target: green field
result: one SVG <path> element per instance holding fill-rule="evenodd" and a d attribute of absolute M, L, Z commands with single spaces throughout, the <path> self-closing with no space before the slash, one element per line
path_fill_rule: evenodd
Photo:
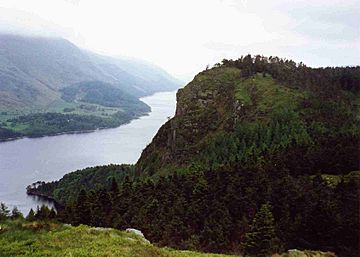
<path fill-rule="evenodd" d="M 62 96 L 45 106 L 19 109 L 0 109 L 0 140 L 4 140 L 22 137 L 22 136 L 37 137 L 47 135 L 53 135 L 61 133 L 66 133 L 90 131 L 101 128 L 110 128 L 119 126 L 151 111 L 150 107 L 135 97 L 126 93 L 112 85 L 96 81 L 98 82 L 86 82 L 73 85 L 66 88 L 62 89 Z"/>

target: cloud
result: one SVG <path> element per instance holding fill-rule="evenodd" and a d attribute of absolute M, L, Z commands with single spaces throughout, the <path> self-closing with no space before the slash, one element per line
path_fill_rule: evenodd
<path fill-rule="evenodd" d="M 144 59 L 158 64 L 174 74 L 188 79 L 206 66 L 230 57 L 235 58 L 247 53 L 284 56 L 316 66 L 339 65 L 357 65 L 360 55 L 359 42 L 360 6 L 357 0 L 340 1 L 336 0 L 298 1 L 274 0 L 270 1 L 248 0 L 135 0 L 54 0 L 50 1 L 44 0 L 2 0 L 0 4 L 0 30 L 24 27 L 28 31 L 35 31 L 64 37 L 85 48 L 112 55 L 125 55 Z"/>

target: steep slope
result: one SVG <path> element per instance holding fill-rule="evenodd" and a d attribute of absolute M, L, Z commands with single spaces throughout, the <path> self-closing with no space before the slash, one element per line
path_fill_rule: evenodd
<path fill-rule="evenodd" d="M 93 65 L 90 60 L 79 48 L 67 41 L 62 39 L 33 37 L 25 37 L 14 35 L 0 35 L 0 44 L 1 53 L 0 61 L 1 73 L 0 71 L 2 97 L 0 102 L 3 106 L 3 99 L 7 98 L 9 103 L 15 103 L 14 107 L 30 106 L 48 104 L 55 100 L 58 95 L 57 90 L 68 85 L 84 81 L 99 80 L 111 81 L 103 73 Z"/>
<path fill-rule="evenodd" d="M 193 81 L 177 92 L 177 107 L 175 117 L 162 126 L 151 143 L 143 152 L 137 164 L 138 171 L 153 174 L 169 166 L 186 167 L 195 163 L 205 168 L 234 163 L 256 163 L 259 156 L 269 163 L 273 163 L 273 158 L 281 156 L 282 164 L 297 174 L 313 174 L 317 172 L 327 172 L 338 174 L 357 169 L 357 151 L 359 136 L 359 87 L 348 90 L 329 75 L 324 74 L 319 81 L 312 82 L 308 86 L 300 79 L 293 78 L 293 84 L 275 78 L 268 71 L 254 72 L 249 76 L 244 76 L 244 69 L 240 69 L 234 65 L 223 65 L 198 74 Z M 336 75 L 338 80 L 346 81 L 345 75 Z M 319 87 L 321 80 L 332 81 Z M 360 80 L 356 78 L 350 84 L 358 85 Z M 346 68 L 338 68 L 340 73 L 347 73 Z M 290 77 L 296 73 L 291 70 L 286 73 Z M 360 72 L 357 68 L 352 71 L 359 76 Z M 303 160 L 296 161 L 298 155 L 303 156 Z"/>
<path fill-rule="evenodd" d="M 150 107 L 143 103 L 137 98 L 161 91 L 173 90 L 179 87 L 180 83 L 158 67 L 138 61 L 112 58 L 95 54 L 79 48 L 65 39 L 57 38 L 34 37 L 8 34 L 0 34 L 0 141 L 26 136 L 34 136 L 51 135 L 64 132 L 85 131 L 101 128 L 115 127 L 145 114 L 150 111 Z M 60 123 L 67 120 L 72 121 L 67 123 Z"/>
<path fill-rule="evenodd" d="M 164 70 L 152 64 L 150 64 L 140 60 L 132 59 L 121 57 L 109 57 L 87 52 L 92 61 L 101 69 L 103 73 L 117 80 L 119 84 L 129 92 L 137 96 L 142 96 L 151 94 L 155 92 L 166 91 L 170 91 L 178 88 L 182 83 L 182 82 L 174 78 Z M 126 84 L 123 82 L 126 81 Z"/>
<path fill-rule="evenodd" d="M 59 98 L 59 89 L 81 82 L 96 81 L 100 81 L 110 83 L 128 93 L 137 96 L 143 96 L 159 91 L 173 90 L 179 87 L 180 83 L 159 68 L 150 65 L 146 66 L 138 62 L 119 60 L 113 58 L 101 56 L 80 49 L 69 41 L 59 38 L 32 37 L 6 34 L 0 34 L 0 109 L 46 106 Z"/>

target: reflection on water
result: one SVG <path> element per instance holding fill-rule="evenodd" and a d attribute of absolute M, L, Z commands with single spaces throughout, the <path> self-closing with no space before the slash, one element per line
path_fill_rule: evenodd
<path fill-rule="evenodd" d="M 101 130 L 90 133 L 63 135 L 39 138 L 26 138 L 14 141 L 0 143 L 0 202 L 4 202 L 10 207 L 16 206 L 23 212 L 27 214 L 30 208 L 35 208 L 39 203 L 38 199 L 26 195 L 26 186 L 37 181 L 51 181 L 60 179 L 63 175 L 71 171 L 91 166 L 102 165 L 113 163 L 135 163 L 144 147 L 149 143 L 161 125 L 166 121 L 168 117 L 174 115 L 176 102 L 175 92 L 163 92 L 141 99 L 152 107 L 152 112 L 147 116 L 142 117 L 118 128 Z"/>

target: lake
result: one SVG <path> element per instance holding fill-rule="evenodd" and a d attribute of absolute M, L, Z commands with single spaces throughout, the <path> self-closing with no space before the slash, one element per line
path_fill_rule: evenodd
<path fill-rule="evenodd" d="M 25 138 L 7 142 L 0 143 L 0 202 L 3 202 L 12 209 L 15 205 L 26 215 L 31 208 L 35 208 L 38 204 L 46 203 L 34 197 L 26 195 L 26 186 L 37 181 L 51 181 L 60 179 L 63 175 L 69 172 L 91 166 L 112 164 L 130 163 L 132 164 L 136 162 L 145 146 L 150 143 L 159 128 L 168 118 L 173 116 L 175 112 L 176 102 L 176 92 L 162 92 L 140 99 L 151 106 L 152 111 L 148 116 L 144 116 L 118 128 L 98 130 L 90 133 L 74 134 L 68 134 L 38 138 Z"/>

